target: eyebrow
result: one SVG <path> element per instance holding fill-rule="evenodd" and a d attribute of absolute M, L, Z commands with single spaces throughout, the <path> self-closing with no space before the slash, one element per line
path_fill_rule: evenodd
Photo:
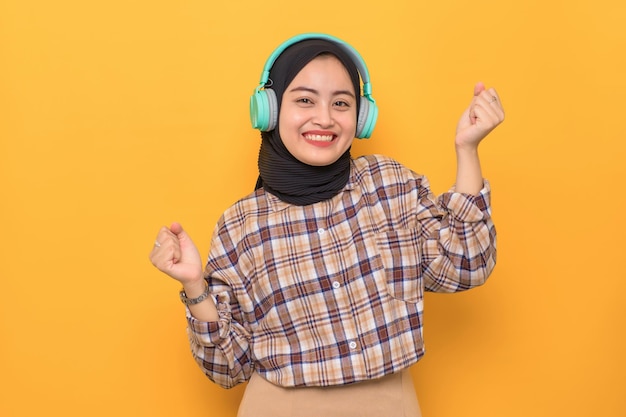
<path fill-rule="evenodd" d="M 289 90 L 289 92 L 305 91 L 316 95 L 319 95 L 319 91 L 305 86 L 298 86 L 300 87 L 295 87 Z M 355 98 L 355 96 L 351 91 L 347 90 L 339 90 L 333 92 L 333 95 L 347 95 L 353 98 Z"/>

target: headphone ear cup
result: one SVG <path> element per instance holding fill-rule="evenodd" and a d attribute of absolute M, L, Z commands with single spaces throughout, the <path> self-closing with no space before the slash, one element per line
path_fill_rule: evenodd
<path fill-rule="evenodd" d="M 255 92 L 250 99 L 250 119 L 253 128 L 262 131 L 268 131 L 272 130 L 276 127 L 278 118 L 278 108 L 276 94 L 272 89 L 263 89 Z"/>
<path fill-rule="evenodd" d="M 367 117 L 369 104 L 367 100 L 364 99 L 364 97 L 360 97 L 359 112 L 357 119 L 357 124 L 355 137 L 362 138 L 362 134 L 364 129 L 365 122 Z"/>
<path fill-rule="evenodd" d="M 278 106 L 276 94 L 274 90 L 270 89 L 266 89 L 267 100 L 268 108 L 268 119 L 269 121 L 267 131 L 270 131 L 276 128 L 278 123 Z"/>
<path fill-rule="evenodd" d="M 357 118 L 357 122 L 356 137 L 361 139 L 364 138 L 370 138 L 376 123 L 378 112 L 376 103 L 369 99 L 362 96 L 360 99 L 360 107 L 359 114 Z"/>

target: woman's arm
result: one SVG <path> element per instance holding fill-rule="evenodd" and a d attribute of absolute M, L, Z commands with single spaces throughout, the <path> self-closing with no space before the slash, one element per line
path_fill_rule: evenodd
<path fill-rule="evenodd" d="M 457 127 L 455 142 L 457 161 L 456 192 L 474 195 L 478 194 L 483 187 L 483 178 L 478 153 L 478 145 L 488 134 L 504 120 L 504 111 L 497 93 L 493 87 L 487 90 L 483 83 L 478 83 L 474 89 L 474 96 L 469 106 L 462 115 Z"/>
<path fill-rule="evenodd" d="M 182 284 L 186 296 L 190 299 L 197 298 L 207 290 L 207 284 L 204 278 L 202 264 L 198 249 L 179 223 L 174 223 L 170 228 L 162 227 L 157 236 L 154 247 L 150 254 L 150 259 L 154 266 Z M 202 302 L 188 306 L 192 316 L 201 321 L 210 322 L 218 320 L 218 313 L 212 297 L 207 297 Z"/>
<path fill-rule="evenodd" d="M 187 306 L 188 334 L 193 357 L 204 372 L 211 380 L 228 389 L 248 379 L 252 371 L 249 342 L 250 336 L 245 328 L 233 316 L 232 312 L 230 287 L 211 278 L 205 279 L 200 256 L 195 245 L 179 223 L 174 223 L 170 228 L 164 227 L 158 233 L 153 250 L 150 254 L 150 260 L 158 269 L 181 283 L 188 299 L 196 298 L 203 294 L 210 288 L 212 293 L 201 302 Z"/>

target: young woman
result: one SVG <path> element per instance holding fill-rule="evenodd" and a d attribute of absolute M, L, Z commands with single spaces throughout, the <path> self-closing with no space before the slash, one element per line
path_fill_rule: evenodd
<path fill-rule="evenodd" d="M 490 214 L 490 187 L 482 177 L 477 148 L 482 139 L 505 118 L 497 92 L 477 84 L 469 106 L 458 123 L 456 136 L 457 172 L 455 188 L 437 198 L 432 195 L 427 179 L 387 157 L 374 155 L 352 158 L 349 151 L 354 137 L 369 137 L 376 121 L 377 109 L 371 94 L 368 71 L 359 54 L 347 44 L 328 35 L 307 33 L 282 43 L 267 62 L 260 84 L 251 99 L 252 125 L 262 131 L 257 189 L 226 210 L 216 226 L 207 263 L 203 266 L 198 250 L 178 222 L 160 230 L 150 257 L 155 267 L 182 283 L 181 299 L 187 306 L 188 332 L 194 358 L 210 379 L 226 388 L 249 380 L 238 416 L 387 416 L 419 416 L 420 412 L 408 368 L 423 356 L 422 324 L 423 291 L 452 292 L 466 290 L 484 283 L 496 263 L 496 233 Z"/>

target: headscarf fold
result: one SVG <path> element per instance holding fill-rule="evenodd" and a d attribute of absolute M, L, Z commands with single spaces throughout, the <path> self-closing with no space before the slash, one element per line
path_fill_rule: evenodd
<path fill-rule="evenodd" d="M 326 166 L 311 166 L 296 159 L 287 149 L 280 138 L 279 129 L 261 133 L 262 140 L 258 160 L 259 176 L 255 189 L 262 188 L 286 202 L 297 205 L 308 205 L 331 198 L 339 193 L 347 183 L 350 173 L 351 158 L 349 149 L 335 162 Z M 285 50 L 275 62 L 270 71 L 271 87 L 276 94 L 279 112 L 283 94 L 288 86 L 302 69 L 312 60 L 322 54 L 331 54 L 338 58 L 349 73 L 357 99 L 356 114 L 359 114 L 360 81 L 358 71 L 350 56 L 338 45 L 330 41 L 322 39 L 310 39 L 296 43 Z"/>

